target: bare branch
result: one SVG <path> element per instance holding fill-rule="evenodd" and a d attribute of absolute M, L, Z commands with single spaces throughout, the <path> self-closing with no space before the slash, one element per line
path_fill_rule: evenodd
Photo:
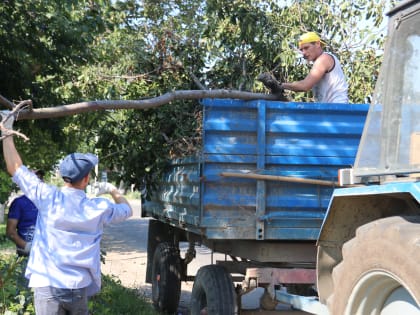
<path fill-rule="evenodd" d="M 189 73 L 194 83 L 202 90 L 207 90 L 207 89 L 199 80 L 195 75 L 193 72 L 191 72 Z"/>
<path fill-rule="evenodd" d="M 30 140 L 29 139 L 27 136 L 20 132 L 15 130 L 7 129 L 6 134 L 0 136 L 0 141 L 10 136 L 16 135 L 17 136 L 22 138 L 26 141 Z"/>
<path fill-rule="evenodd" d="M 21 111 L 15 120 L 57 118 L 83 113 L 105 110 L 131 109 L 140 110 L 155 108 L 172 102 L 176 100 L 187 100 L 209 98 L 256 100 L 258 99 L 288 101 L 280 95 L 256 93 L 233 90 L 219 89 L 221 90 L 182 90 L 170 92 L 160 96 L 152 98 L 137 100 L 106 100 L 90 101 L 52 107 L 30 109 Z"/>
<path fill-rule="evenodd" d="M 100 78 L 105 79 L 122 79 L 130 81 L 134 81 L 139 79 L 143 79 L 148 76 L 146 75 L 148 74 L 130 75 L 111 75 L 99 74 Z"/>
<path fill-rule="evenodd" d="M 13 103 L 14 108 L 12 109 L 8 115 L 3 117 L 1 122 L 0 123 L 0 128 L 2 131 L 2 136 L 0 137 L 0 141 L 7 137 L 14 135 L 16 135 L 22 138 L 26 141 L 30 140 L 27 136 L 15 130 L 6 128 L 3 123 L 4 123 L 9 117 L 14 116 L 16 121 L 23 109 L 27 107 L 32 108 L 32 101 L 30 100 L 24 100 L 26 101 L 21 101 L 16 107 Z"/>
<path fill-rule="evenodd" d="M 12 109 L 16 106 L 15 105 L 13 102 L 11 102 L 7 99 L 1 95 L 0 96 L 0 103 L 6 107 L 11 110 Z"/>

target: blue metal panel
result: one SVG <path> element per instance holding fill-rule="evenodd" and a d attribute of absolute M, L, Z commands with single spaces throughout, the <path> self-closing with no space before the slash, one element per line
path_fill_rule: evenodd
<path fill-rule="evenodd" d="M 201 186 L 203 199 L 201 203 L 203 216 L 201 222 L 201 227 L 208 228 L 206 233 L 209 238 L 221 239 L 226 238 L 241 238 L 263 240 L 312 240 L 316 239 L 332 193 L 334 188 L 317 185 L 238 178 L 224 178 L 219 175 L 224 172 L 253 173 L 337 181 L 337 169 L 348 167 L 353 164 L 368 108 L 368 104 L 339 104 L 293 103 L 262 101 L 214 100 L 204 100 L 203 158 L 202 175 L 205 180 Z"/>
<path fill-rule="evenodd" d="M 167 219 L 174 224 L 178 223 L 211 239 L 292 240 L 316 240 L 334 187 L 307 184 L 239 178 L 220 176 L 223 172 L 264 174 L 336 181 L 338 168 L 347 168 L 353 164 L 368 108 L 368 104 L 336 104 L 302 103 L 207 99 L 202 101 L 204 111 L 202 149 L 198 157 L 173 161 L 170 169 L 152 203 L 145 204 L 144 209 L 148 214 Z"/>
<path fill-rule="evenodd" d="M 188 225 L 198 227 L 200 215 L 200 194 L 199 190 L 200 180 L 200 163 L 198 157 L 189 157 L 189 158 L 173 160 L 168 167 L 168 171 L 162 179 L 159 189 L 152 194 L 152 201 L 146 202 L 143 208 L 146 213 L 150 216 L 161 218 L 169 219 L 175 223 L 182 225 Z"/>

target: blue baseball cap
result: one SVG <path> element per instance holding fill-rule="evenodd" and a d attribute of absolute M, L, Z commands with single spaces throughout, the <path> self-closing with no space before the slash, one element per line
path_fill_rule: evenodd
<path fill-rule="evenodd" d="M 98 163 L 98 158 L 96 155 L 89 153 L 83 154 L 85 153 L 72 153 L 65 157 L 60 164 L 59 168 L 61 176 L 65 182 L 69 182 L 72 183 L 76 182 L 80 180 L 88 174 Z"/>

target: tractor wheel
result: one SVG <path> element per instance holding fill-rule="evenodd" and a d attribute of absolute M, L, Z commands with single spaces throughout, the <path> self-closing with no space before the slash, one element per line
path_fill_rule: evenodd
<path fill-rule="evenodd" d="M 153 304 L 158 311 L 169 313 L 173 313 L 177 311 L 180 297 L 181 287 L 181 265 L 179 252 L 175 245 L 165 242 L 164 242 L 157 245 L 153 258 L 152 275 L 152 296 Z"/>
<path fill-rule="evenodd" d="M 224 267 L 216 265 L 207 265 L 199 269 L 196 275 L 191 295 L 191 305 L 190 309 L 192 315 L 200 315 L 204 314 L 219 315 L 233 315 L 236 311 L 236 295 L 231 277 Z"/>
<path fill-rule="evenodd" d="M 371 222 L 358 228 L 355 237 L 343 246 L 343 260 L 334 268 L 333 273 L 334 292 L 328 299 L 327 303 L 331 314 L 354 315 L 372 314 L 383 315 L 420 315 L 420 309 L 420 244 L 419 240 L 420 232 L 420 216 L 414 217 L 390 217 Z"/>

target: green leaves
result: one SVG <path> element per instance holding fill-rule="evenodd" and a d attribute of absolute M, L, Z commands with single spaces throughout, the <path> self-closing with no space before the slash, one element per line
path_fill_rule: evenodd
<path fill-rule="evenodd" d="M 26 258 L 21 257 L 17 258 L 15 254 L 9 255 L 2 253 L 0 256 L 0 276 L 2 280 L 0 295 L 0 314 L 35 314 L 33 302 L 33 294 L 27 286 L 24 274 L 26 267 Z"/>
<path fill-rule="evenodd" d="M 26 265 L 22 258 L 16 258 L 15 254 L 3 254 L 0 255 L 0 276 L 3 282 L 1 286 L 0 295 L 0 314 L 24 314 L 26 315 L 35 314 L 33 297 L 33 293 L 27 286 L 24 276 Z M 123 287 L 119 280 L 114 277 L 102 274 L 102 285 L 101 292 L 89 299 L 89 309 L 92 314 L 134 314 L 157 315 L 152 306 L 144 297 L 140 296 L 136 290 Z"/>
<path fill-rule="evenodd" d="M 12 189 L 12 182 L 10 177 L 8 173 L 2 170 L 5 170 L 5 165 L 0 172 L 0 204 L 3 205 L 5 204 L 9 196 Z M 1 164 L 4 165 L 4 163 Z"/>
<path fill-rule="evenodd" d="M 171 0 L 153 1 L 71 0 L 67 1 L 5 0 L 0 5 L 0 68 L 7 79 L 0 80 L 0 93 L 10 99 L 32 99 L 36 108 L 97 99 L 138 99 L 158 96 L 170 91 L 196 89 L 202 86 L 209 89 L 234 89 L 257 92 L 268 92 L 255 78 L 262 72 L 272 71 L 280 81 L 291 81 L 303 79 L 310 69 L 297 51 L 297 40 L 302 33 L 309 30 L 318 32 L 328 44 L 327 48 L 339 56 L 350 85 L 350 100 L 359 103 L 372 93 L 381 60 L 381 51 L 385 37 L 384 13 L 396 0 L 369 1 L 317 0 L 294 1 L 260 0 Z M 116 179 L 129 184 L 141 185 L 146 177 L 152 181 L 168 157 L 191 153 L 200 143 L 200 108 L 197 102 L 179 102 L 141 112 L 123 110 L 79 115 L 58 120 L 46 120 L 34 123 L 18 122 L 17 126 L 26 134 L 33 133 L 30 143 L 19 144 L 27 164 L 34 165 L 51 166 L 62 156 L 74 150 L 97 152 L 101 155 L 100 168 L 110 171 Z M 289 93 L 292 101 L 312 101 L 311 93 Z"/>

